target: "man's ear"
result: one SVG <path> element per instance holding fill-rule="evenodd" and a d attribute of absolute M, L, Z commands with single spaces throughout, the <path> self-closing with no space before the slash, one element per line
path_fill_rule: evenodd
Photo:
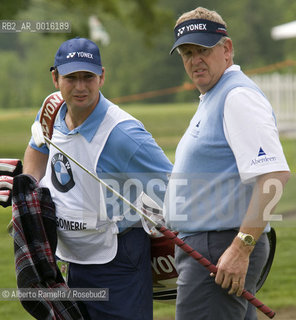
<path fill-rule="evenodd" d="M 233 49 L 232 40 L 228 38 L 228 39 L 225 40 L 224 45 L 224 50 L 226 58 L 228 61 L 232 59 L 232 53 Z"/>
<path fill-rule="evenodd" d="M 104 83 L 105 79 L 105 69 L 106 68 L 102 67 L 102 74 L 100 76 L 100 87 L 102 87 Z"/>
<path fill-rule="evenodd" d="M 59 89 L 58 78 L 57 79 L 56 74 L 54 70 L 52 71 L 51 72 L 52 76 L 52 80 L 54 85 L 56 89 Z"/>

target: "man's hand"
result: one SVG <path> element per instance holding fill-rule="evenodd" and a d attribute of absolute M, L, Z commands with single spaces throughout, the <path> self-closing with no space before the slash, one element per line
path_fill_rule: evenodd
<path fill-rule="evenodd" d="M 226 250 L 220 258 L 217 264 L 217 268 L 218 270 L 216 275 L 211 274 L 211 276 L 215 276 L 215 282 L 223 288 L 225 289 L 230 288 L 228 292 L 230 294 L 235 294 L 238 296 L 240 296 L 244 290 L 245 280 L 249 264 L 249 257 L 254 247 L 249 246 L 245 246 L 239 238 L 235 238 L 233 242 L 230 247 Z"/>
<path fill-rule="evenodd" d="M 255 240 L 259 239 L 259 238 L 266 226 L 268 221 L 265 220 L 264 214 L 267 207 L 274 199 L 277 192 L 277 186 L 281 184 L 280 192 L 289 179 L 290 173 L 286 171 L 282 172 L 273 172 L 261 175 L 257 177 L 248 209 L 246 213 L 242 224 L 240 228 L 241 232 L 253 235 Z M 239 297 L 242 293 L 244 288 L 246 276 L 249 264 L 249 257 L 255 246 L 247 246 L 237 236 L 235 238 L 230 246 L 221 256 L 217 264 L 217 275 L 211 274 L 211 276 L 215 276 L 215 282 L 223 288 L 230 288 L 229 294 L 235 294 Z M 267 194 L 264 187 L 267 181 L 276 181 L 277 183 Z M 275 208 L 276 203 L 273 201 L 273 207 L 267 212 L 269 217 L 270 217 Z M 279 201 L 280 197 L 276 197 L 277 201 Z"/>

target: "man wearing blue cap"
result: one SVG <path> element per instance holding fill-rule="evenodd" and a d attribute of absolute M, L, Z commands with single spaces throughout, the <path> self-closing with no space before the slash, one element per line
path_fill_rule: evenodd
<path fill-rule="evenodd" d="M 139 217 L 112 194 L 103 189 L 101 185 L 52 146 L 37 147 L 32 138 L 24 156 L 24 173 L 33 175 L 44 186 L 49 188 L 56 207 L 56 215 L 58 238 L 57 257 L 69 263 L 68 285 L 73 288 L 108 288 L 109 296 L 102 297 L 104 301 L 79 301 L 79 307 L 85 319 L 152 320 L 152 284 L 149 236 L 144 231 Z M 142 189 L 160 203 L 163 198 L 168 174 L 172 170 L 172 165 L 158 145 L 140 122 L 105 98 L 100 90 L 105 80 L 105 70 L 102 66 L 99 49 L 94 42 L 83 38 L 75 38 L 64 42 L 57 51 L 54 65 L 51 69 L 53 82 L 65 101 L 60 108 L 55 120 L 52 139 L 61 149 L 102 179 L 131 202 L 136 202 Z"/>
<path fill-rule="evenodd" d="M 171 53 L 177 50 L 181 56 L 186 72 L 201 94 L 199 106 L 177 148 L 175 162 L 165 198 L 165 217 L 167 225 L 172 229 L 178 231 L 181 238 L 217 266 L 217 274 L 209 275 L 208 271 L 180 249 L 176 248 L 175 257 L 177 270 L 179 274 L 176 309 L 176 320 L 218 319 L 223 320 L 252 320 L 257 319 L 255 307 L 249 307 L 246 300 L 241 297 L 244 287 L 254 295 L 257 283 L 268 256 L 269 247 L 266 233 L 270 228 L 268 222 L 272 217 L 271 213 L 280 196 L 273 202 L 275 195 L 281 195 L 282 189 L 289 177 L 289 169 L 279 139 L 274 116 L 270 104 L 258 86 L 243 73 L 238 65 L 233 64 L 233 48 L 232 41 L 228 36 L 226 24 L 217 12 L 199 7 L 194 10 L 184 13 L 177 21 L 175 28 L 175 41 Z"/>

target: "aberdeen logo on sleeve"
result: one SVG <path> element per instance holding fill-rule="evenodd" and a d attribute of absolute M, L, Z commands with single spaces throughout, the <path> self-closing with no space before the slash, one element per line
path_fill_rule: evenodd
<path fill-rule="evenodd" d="M 52 171 L 51 176 L 52 182 L 55 188 L 59 191 L 64 193 L 67 192 L 74 187 L 75 183 L 74 181 L 70 163 L 66 156 L 60 153 L 57 153 L 52 157 L 51 162 L 51 167 Z"/>
<path fill-rule="evenodd" d="M 272 162 L 276 162 L 277 160 L 276 156 L 268 155 L 266 153 L 263 149 L 264 148 L 260 147 L 258 153 L 257 158 L 253 159 L 251 162 L 251 166 L 264 165 L 266 165 Z"/>

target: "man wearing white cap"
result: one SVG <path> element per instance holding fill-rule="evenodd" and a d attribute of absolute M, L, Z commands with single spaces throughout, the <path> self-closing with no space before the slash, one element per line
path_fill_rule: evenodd
<path fill-rule="evenodd" d="M 243 73 L 238 65 L 233 64 L 233 48 L 232 41 L 228 36 L 226 24 L 217 12 L 199 7 L 194 10 L 184 13 L 177 21 L 175 28 L 175 42 L 171 52 L 178 51 L 181 57 L 187 74 L 201 94 L 199 106 L 177 148 L 174 165 L 165 200 L 165 217 L 167 225 L 172 229 L 178 231 L 181 238 L 217 266 L 218 270 L 217 274 L 209 274 L 207 269 L 200 265 L 180 249 L 176 248 L 176 267 L 179 272 L 176 311 L 176 320 L 218 319 L 223 320 L 257 320 L 255 307 L 248 308 L 247 301 L 240 296 L 244 288 L 255 294 L 257 282 L 267 258 L 269 247 L 266 233 L 270 228 L 268 221 L 276 203 L 271 203 L 275 196 L 281 194 L 282 189 L 289 177 L 289 169 L 279 139 L 272 107 L 258 86 Z"/>
<path fill-rule="evenodd" d="M 70 263 L 68 279 L 68 283 L 71 288 L 107 288 L 108 292 L 102 295 L 102 301 L 79 300 L 79 307 L 84 319 L 151 320 L 153 315 L 152 308 L 152 284 L 150 250 L 150 239 L 143 229 L 139 217 L 112 194 L 103 189 L 101 185 L 52 146 L 37 147 L 32 138 L 24 156 L 24 173 L 32 175 L 43 185 L 49 188 L 56 207 L 56 215 L 58 238 L 57 257 Z M 173 167 L 161 149 L 140 122 L 105 98 L 100 90 L 105 82 L 105 70 L 102 66 L 99 49 L 94 42 L 83 38 L 75 38 L 64 42 L 57 51 L 54 65 L 51 69 L 53 82 L 65 101 L 56 117 L 52 139 L 61 149 L 124 196 L 131 202 L 135 202 L 142 190 L 153 193 L 155 201 L 163 199 L 167 176 Z"/>

